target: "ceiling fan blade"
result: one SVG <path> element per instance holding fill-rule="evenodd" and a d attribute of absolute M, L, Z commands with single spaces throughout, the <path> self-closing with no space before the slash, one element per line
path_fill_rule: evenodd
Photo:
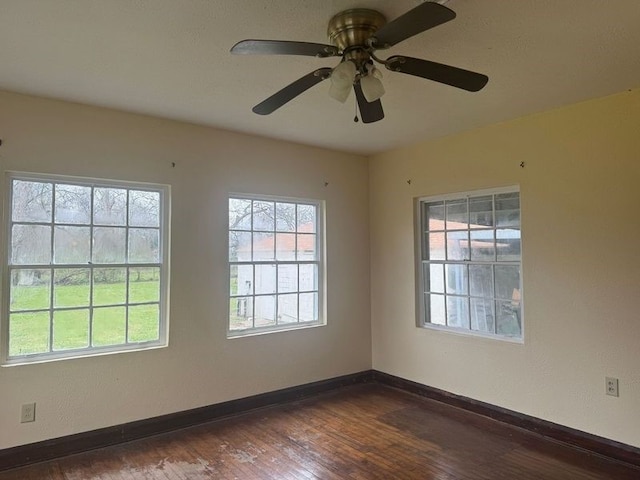
<path fill-rule="evenodd" d="M 487 83 L 489 79 L 486 75 L 443 64 L 421 59 L 401 56 L 393 56 L 386 60 L 386 68 L 390 70 L 420 77 L 469 91 L 474 92 L 481 90 Z"/>
<path fill-rule="evenodd" d="M 328 57 L 338 55 L 338 48 L 331 45 L 304 42 L 269 40 L 256 40 L 251 39 L 240 41 L 231 48 L 231 53 L 236 54 L 263 54 L 286 55 L 299 55 L 321 57 Z"/>
<path fill-rule="evenodd" d="M 359 82 L 353 85 L 356 96 L 360 113 L 363 123 L 372 123 L 384 119 L 384 112 L 381 103 L 379 99 L 369 103 L 364 96 L 360 83 Z"/>
<path fill-rule="evenodd" d="M 387 48 L 392 46 L 417 34 L 452 20 L 456 17 L 456 13 L 448 8 L 437 3 L 427 2 L 416 7 L 380 28 L 372 37 L 372 45 L 376 48 Z"/>
<path fill-rule="evenodd" d="M 332 68 L 321 68 L 302 77 L 276 93 L 257 105 L 252 110 L 255 114 L 266 115 L 270 114 L 285 104 L 320 82 L 330 77 Z"/>

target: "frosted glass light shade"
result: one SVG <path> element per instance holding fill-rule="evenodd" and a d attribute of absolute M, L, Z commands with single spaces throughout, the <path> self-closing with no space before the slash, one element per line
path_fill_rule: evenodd
<path fill-rule="evenodd" d="M 343 61 L 337 66 L 333 69 L 331 76 L 331 80 L 332 84 L 340 88 L 351 87 L 355 78 L 356 74 L 356 67 L 354 63 L 350 61 Z"/>
<path fill-rule="evenodd" d="M 360 79 L 360 83 L 364 97 L 370 103 L 375 101 L 379 99 L 385 92 L 384 87 L 380 79 L 376 78 L 373 74 L 370 74 Z"/>
<path fill-rule="evenodd" d="M 343 61 L 333 69 L 330 79 L 331 83 L 329 91 L 329 95 L 333 98 L 343 103 L 348 99 L 356 74 L 356 67 L 354 63 L 350 61 Z"/>
<path fill-rule="evenodd" d="M 341 103 L 345 103 L 351 91 L 352 87 L 351 85 L 342 86 L 338 86 L 332 82 L 329 89 L 329 93 L 330 97 L 341 102 Z"/>

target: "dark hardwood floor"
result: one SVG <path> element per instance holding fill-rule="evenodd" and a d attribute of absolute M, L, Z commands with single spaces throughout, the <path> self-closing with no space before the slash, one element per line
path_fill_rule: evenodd
<path fill-rule="evenodd" d="M 312 398 L 150 438 L 0 473 L 0 480 L 68 480 L 101 479 L 107 480 L 156 479 L 168 480 L 231 479 L 265 479 L 282 480 L 305 479 L 383 479 L 470 480 L 482 479 L 539 480 L 551 479 L 574 480 L 640 480 L 640 470 L 544 439 L 534 434 L 453 407 L 376 384 L 366 384 L 341 389 Z"/>

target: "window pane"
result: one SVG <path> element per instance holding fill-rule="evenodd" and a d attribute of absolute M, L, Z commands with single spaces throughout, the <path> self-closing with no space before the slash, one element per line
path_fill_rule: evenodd
<path fill-rule="evenodd" d="M 446 292 L 450 294 L 468 295 L 468 270 L 467 265 L 455 264 L 449 264 L 445 266 L 446 282 Z"/>
<path fill-rule="evenodd" d="M 129 302 L 134 303 L 155 302 L 159 301 L 160 293 L 160 268 L 129 268 Z"/>
<path fill-rule="evenodd" d="M 317 260 L 316 238 L 316 234 L 297 234 L 297 259 L 302 261 L 307 260 Z"/>
<path fill-rule="evenodd" d="M 46 183 L 17 180 L 13 180 L 12 199 L 12 220 L 18 222 L 51 222 L 52 204 L 52 183 Z"/>
<path fill-rule="evenodd" d="M 314 321 L 318 321 L 318 293 L 301 293 L 299 296 L 299 319 L 301 322 Z"/>
<path fill-rule="evenodd" d="M 457 232 L 447 232 L 447 260 L 464 260 L 468 259 L 469 252 L 468 251 L 468 231 L 459 231 Z"/>
<path fill-rule="evenodd" d="M 509 301 L 496 301 L 496 315 L 497 333 L 502 335 L 513 336 L 521 336 L 521 312 L 519 304 Z"/>
<path fill-rule="evenodd" d="M 319 257 L 318 232 L 318 207 L 312 204 L 289 201 L 249 200 L 230 199 L 230 235 L 229 248 L 230 262 L 246 262 L 248 268 L 242 269 L 240 264 L 230 266 L 230 331 L 270 327 L 299 321 L 298 316 L 299 309 L 303 307 L 301 298 L 311 301 L 307 315 L 317 321 L 318 309 L 318 267 L 316 263 Z M 234 224 L 249 230 L 240 235 L 239 228 L 234 231 Z M 247 223 L 242 217 L 247 213 L 249 208 L 251 222 Z M 307 297 L 300 297 L 300 291 L 308 293 Z"/>
<path fill-rule="evenodd" d="M 155 305 L 148 305 L 132 306 L 128 307 L 128 342 L 133 343 L 152 341 L 159 339 L 159 307 L 156 303 Z"/>
<path fill-rule="evenodd" d="M 316 206 L 312 205 L 298 204 L 297 207 L 297 232 L 316 233 Z"/>
<path fill-rule="evenodd" d="M 93 310 L 92 346 L 99 346 L 118 345 L 126 342 L 126 307 L 109 307 L 107 308 L 97 308 Z"/>
<path fill-rule="evenodd" d="M 94 227 L 93 254 L 93 263 L 125 263 L 126 239 L 126 228 L 100 227 Z"/>
<path fill-rule="evenodd" d="M 17 265 L 33 265 L 50 264 L 51 260 L 51 227 L 47 226 L 31 225 L 14 225 L 12 229 L 11 241 L 12 259 L 12 264 Z"/>
<path fill-rule="evenodd" d="M 133 226 L 154 227 L 159 227 L 160 207 L 160 192 L 129 190 L 129 225 Z"/>
<path fill-rule="evenodd" d="M 129 262 L 134 263 L 159 263 L 159 230 L 148 228 L 143 229 L 133 228 L 129 228 Z"/>
<path fill-rule="evenodd" d="M 494 230 L 473 230 L 470 232 L 471 240 L 471 261 L 495 261 Z"/>
<path fill-rule="evenodd" d="M 491 333 L 495 333 L 494 314 L 494 303 L 493 299 L 471 298 L 471 329 L 477 331 Z"/>
<path fill-rule="evenodd" d="M 316 264 L 299 264 L 299 291 L 318 291 L 318 268 Z"/>
<path fill-rule="evenodd" d="M 516 229 L 496 229 L 497 243 L 497 261 L 520 261 L 521 255 L 520 230 Z"/>
<path fill-rule="evenodd" d="M 421 203 L 422 222 L 421 227 L 422 243 L 421 264 L 425 318 L 426 322 L 492 334 L 521 335 L 520 316 L 520 263 L 521 255 L 520 235 L 519 192 L 505 194 L 489 195 L 468 195 L 464 198 L 450 200 Z M 505 313 L 508 308 L 513 312 L 510 316 Z"/>
<path fill-rule="evenodd" d="M 251 261 L 251 257 L 252 253 L 251 248 L 251 244 L 252 234 L 249 232 L 232 232 L 229 233 L 229 261 Z"/>
<path fill-rule="evenodd" d="M 298 265 L 278 265 L 278 282 L 277 289 L 278 293 L 294 292 L 298 292 Z"/>
<path fill-rule="evenodd" d="M 19 270 L 13 270 L 11 274 L 10 299 L 10 311 L 48 309 L 50 306 L 50 278 L 51 272 L 47 269 L 21 269 Z"/>
<path fill-rule="evenodd" d="M 469 265 L 470 285 L 470 294 L 473 296 L 478 296 L 488 298 L 494 298 L 493 281 L 493 273 L 492 275 L 493 267 L 490 265 Z"/>
<path fill-rule="evenodd" d="M 296 205 L 292 203 L 284 203 L 276 202 L 276 230 L 282 232 L 296 232 Z"/>
<path fill-rule="evenodd" d="M 253 260 L 275 260 L 275 233 L 253 233 Z"/>
<path fill-rule="evenodd" d="M 278 295 L 278 309 L 277 324 L 298 323 L 298 294 L 290 294 L 286 295 Z"/>
<path fill-rule="evenodd" d="M 102 225 L 126 225 L 126 220 L 127 194 L 127 190 L 116 188 L 106 188 L 96 187 L 94 190 L 94 223 Z"/>
<path fill-rule="evenodd" d="M 447 325 L 453 327 L 465 328 L 468 329 L 470 325 L 469 320 L 469 306 L 467 297 L 463 297 L 447 296 Z"/>
<path fill-rule="evenodd" d="M 469 200 L 470 228 L 481 228 L 485 226 L 494 226 L 493 211 L 493 197 L 489 194 L 488 196 L 470 197 Z"/>
<path fill-rule="evenodd" d="M 430 292 L 443 293 L 445 292 L 444 287 L 444 264 L 423 264 L 425 279 L 425 290 Z"/>
<path fill-rule="evenodd" d="M 445 230 L 445 225 L 444 221 L 445 219 L 445 215 L 444 202 L 436 202 L 434 203 L 428 203 L 424 205 L 425 224 L 428 230 L 432 231 L 437 230 Z"/>
<path fill-rule="evenodd" d="M 296 256 L 296 234 L 278 233 L 276 236 L 276 258 L 282 261 L 291 260 L 295 260 Z"/>
<path fill-rule="evenodd" d="M 50 318 L 48 310 L 47 312 L 25 313 L 11 314 L 9 325 L 9 356 L 16 356 L 49 352 Z"/>
<path fill-rule="evenodd" d="M 229 200 L 229 229 L 251 230 L 251 200 L 246 200 L 231 198 Z"/>
<path fill-rule="evenodd" d="M 99 268 L 93 270 L 93 305 L 103 305 L 124 304 L 126 301 L 126 268 L 106 269 Z"/>
<path fill-rule="evenodd" d="M 90 288 L 90 269 L 56 269 L 54 273 L 54 307 L 74 307 L 89 306 Z"/>
<path fill-rule="evenodd" d="M 264 264 L 255 265 L 255 294 L 261 294 L 276 293 L 276 265 L 272 264 L 262 265 Z"/>
<path fill-rule="evenodd" d="M 230 294 L 234 296 L 243 295 L 253 295 L 253 265 L 230 265 Z"/>
<path fill-rule="evenodd" d="M 519 266 L 496 265 L 495 268 L 495 278 L 496 298 L 510 300 L 515 297 L 519 298 L 520 278 L 520 270 Z"/>
<path fill-rule="evenodd" d="M 81 348 L 86 348 L 89 344 L 89 309 L 82 309 L 80 310 L 54 311 L 53 318 L 53 350 L 65 350 Z"/>
<path fill-rule="evenodd" d="M 253 297 L 235 297 L 230 299 L 230 319 L 229 328 L 231 331 L 248 329 L 253 327 Z"/>
<path fill-rule="evenodd" d="M 56 184 L 55 189 L 55 223 L 81 224 L 89 224 L 91 220 L 91 187 L 76 185 Z"/>
<path fill-rule="evenodd" d="M 264 231 L 274 231 L 275 227 L 275 202 L 257 201 L 253 201 L 253 230 Z"/>
<path fill-rule="evenodd" d="M 447 230 L 454 230 L 467 229 L 469 228 L 468 219 L 469 214 L 468 212 L 467 199 L 459 199 L 454 200 L 449 200 L 445 202 L 446 214 L 446 226 Z"/>
<path fill-rule="evenodd" d="M 495 196 L 496 212 L 496 225 L 499 227 L 518 227 L 520 224 L 520 207 L 519 192 L 513 192 L 511 193 L 499 194 Z"/>
<path fill-rule="evenodd" d="M 428 238 L 428 247 L 429 255 L 427 259 L 432 260 L 445 260 L 445 233 L 441 232 L 439 233 L 429 233 Z"/>
<path fill-rule="evenodd" d="M 93 181 L 70 180 L 62 183 L 11 179 L 11 229 L 9 239 L 10 259 L 8 300 L 9 324 L 15 320 L 15 326 L 9 325 L 9 357 L 23 354 L 18 352 L 42 353 L 89 348 L 93 346 L 128 344 L 127 335 L 139 336 L 134 328 L 127 333 L 128 302 L 151 304 L 154 333 L 143 338 L 159 339 L 160 291 L 160 268 L 100 268 L 100 264 L 159 263 L 161 242 L 160 221 L 162 192 L 121 187 L 93 186 Z M 140 325 L 148 318 L 150 308 L 133 310 Z M 27 268 L 31 265 L 52 265 L 48 268 Z M 42 331 L 38 330 L 35 320 L 41 323 Z M 34 331 L 24 331 L 24 324 Z M 41 345 L 33 348 L 30 343 Z"/>
<path fill-rule="evenodd" d="M 426 294 L 425 296 L 429 322 L 433 324 L 446 325 L 445 310 L 445 296 L 443 295 Z"/>
<path fill-rule="evenodd" d="M 54 230 L 54 263 L 59 264 L 87 264 L 90 260 L 90 227 L 56 226 Z"/>
<path fill-rule="evenodd" d="M 259 296 L 254 298 L 255 306 L 255 327 L 261 327 L 272 326 L 276 324 L 276 310 L 275 312 L 276 305 L 275 296 Z"/>

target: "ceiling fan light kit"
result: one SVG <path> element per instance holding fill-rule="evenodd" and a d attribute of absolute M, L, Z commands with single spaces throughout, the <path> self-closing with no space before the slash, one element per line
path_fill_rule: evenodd
<path fill-rule="evenodd" d="M 295 81 L 254 107 L 253 111 L 258 114 L 268 115 L 310 88 L 328 78 L 331 82 L 328 95 L 344 104 L 353 88 L 363 123 L 372 123 L 385 118 L 380 99 L 385 92 L 381 73 L 373 62 L 383 65 L 389 70 L 423 78 L 473 92 L 481 90 L 488 81 L 488 77 L 482 74 L 426 60 L 395 55 L 384 60 L 376 56 L 376 51 L 388 48 L 419 33 L 454 19 L 456 13 L 438 3 L 428 2 L 420 5 L 388 23 L 382 14 L 374 10 L 361 8 L 346 10 L 333 16 L 329 22 L 327 33 L 331 45 L 303 42 L 268 40 L 244 40 L 233 46 L 230 52 L 236 54 L 269 54 L 314 56 L 323 58 L 341 55 L 341 62 L 334 68 L 320 68 Z"/>

